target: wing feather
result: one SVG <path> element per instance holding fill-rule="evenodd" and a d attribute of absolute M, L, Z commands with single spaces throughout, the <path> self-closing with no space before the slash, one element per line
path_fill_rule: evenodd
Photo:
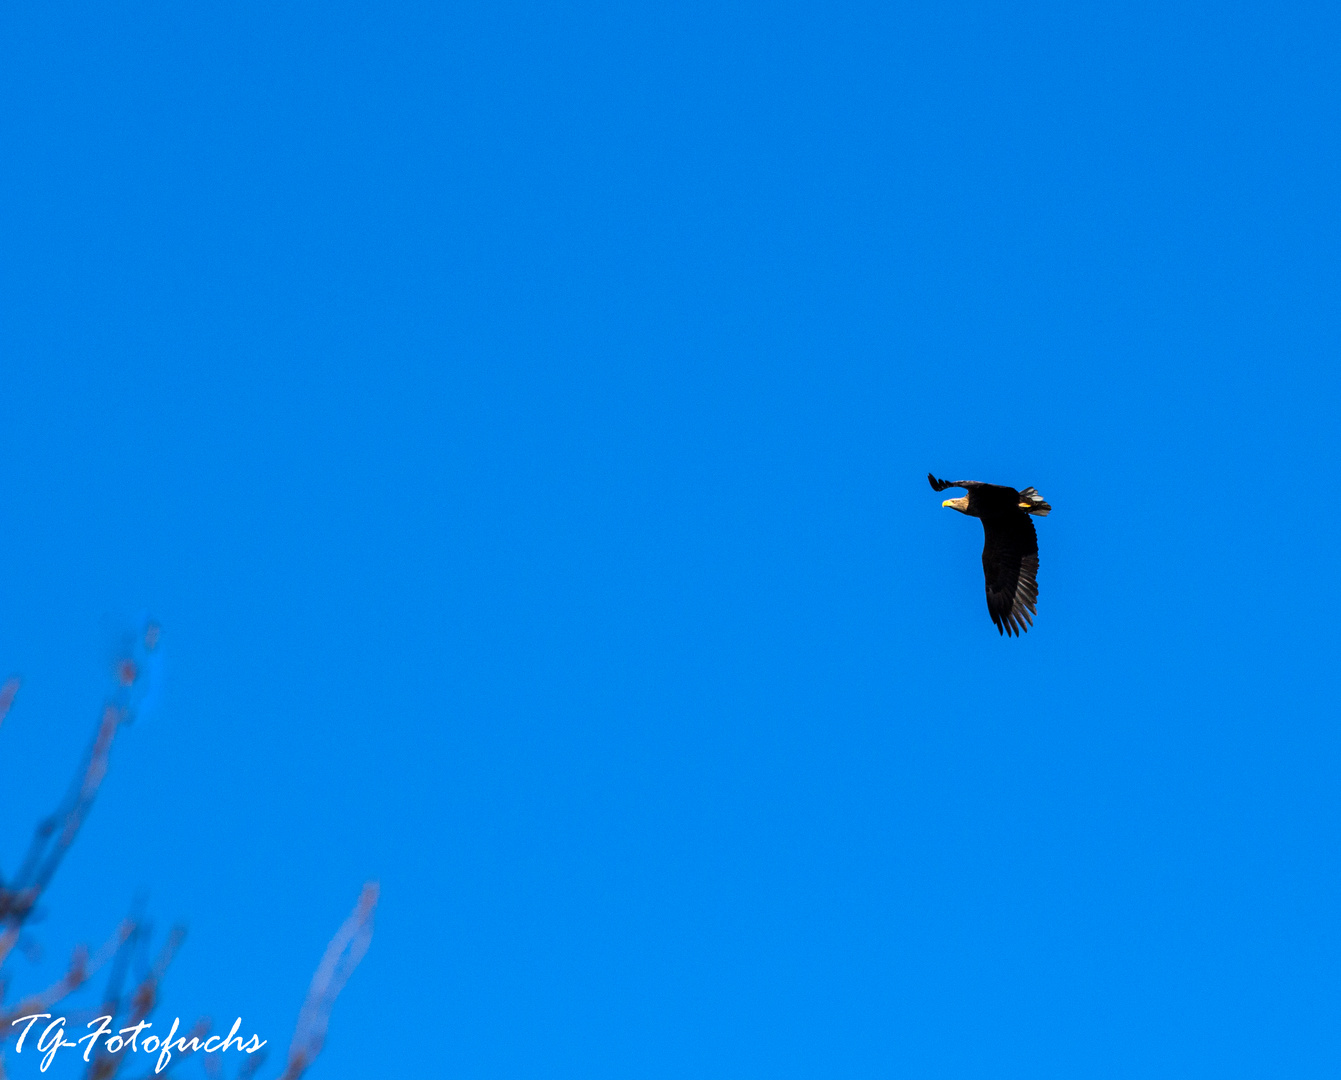
<path fill-rule="evenodd" d="M 928 479 L 934 491 L 940 492 L 953 487 L 962 488 L 968 490 L 994 487 L 994 485 L 988 485 L 981 482 L 969 481 L 950 481 L 936 478 L 934 474 L 928 473 Z M 1014 489 L 1001 489 L 1005 491 Z"/>
<path fill-rule="evenodd" d="M 1036 614 L 1038 554 L 1036 534 L 1028 514 L 1018 512 L 983 518 L 985 542 L 982 556 L 989 614 L 1000 633 L 1018 635 L 1032 626 L 1032 616 Z"/>

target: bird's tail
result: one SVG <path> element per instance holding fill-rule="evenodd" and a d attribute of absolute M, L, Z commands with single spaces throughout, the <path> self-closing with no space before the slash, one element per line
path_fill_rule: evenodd
<path fill-rule="evenodd" d="M 1052 508 L 1038 493 L 1033 487 L 1028 487 L 1020 492 L 1019 508 L 1033 515 L 1044 517 L 1048 515 Z"/>

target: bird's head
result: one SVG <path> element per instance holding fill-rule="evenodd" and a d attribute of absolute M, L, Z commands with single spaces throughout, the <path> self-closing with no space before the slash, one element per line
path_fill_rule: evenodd
<path fill-rule="evenodd" d="M 954 509 L 965 514 L 969 514 L 969 499 L 967 495 L 959 498 L 943 500 L 942 506 Z"/>

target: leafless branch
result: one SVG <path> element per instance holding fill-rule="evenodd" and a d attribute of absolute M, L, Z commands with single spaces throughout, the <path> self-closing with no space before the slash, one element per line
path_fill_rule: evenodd
<path fill-rule="evenodd" d="M 93 740 L 65 796 L 55 812 L 38 825 L 27 854 L 13 881 L 0 888 L 0 917 L 6 928 L 0 936 L 0 965 L 17 942 L 17 930 L 26 922 L 86 819 L 108 770 L 112 743 L 120 727 L 134 717 L 134 705 L 152 690 L 145 676 L 152 674 L 152 654 L 158 640 L 158 626 L 149 623 L 136 646 L 117 666 L 117 687 L 103 710 Z M 18 683 L 12 678 L 0 690 L 0 720 L 12 702 Z"/>
<path fill-rule="evenodd" d="M 32 953 L 33 941 L 23 931 L 86 819 L 109 769 L 112 745 L 121 727 L 133 719 L 137 708 L 153 694 L 156 682 L 158 627 L 150 623 L 116 667 L 117 687 L 101 713 L 93 738 L 59 806 L 37 826 L 22 865 L 9 883 L 0 878 L 0 971 L 15 948 Z M 184 940 L 185 928 L 175 926 L 145 975 L 126 998 L 122 992 L 133 956 L 148 945 L 149 928 L 136 910 L 91 957 L 85 945 L 75 948 L 65 974 L 45 989 L 29 995 L 9 1008 L 0 1007 L 0 1046 L 13 1034 L 12 1020 L 36 1012 L 46 1012 L 84 984 L 100 968 L 110 963 L 108 983 L 96 1015 L 121 1018 L 122 1030 L 145 1021 L 158 1004 L 162 978 Z M 297 1022 L 281 1080 L 298 1080 L 317 1058 L 323 1047 L 334 1003 L 370 945 L 379 890 L 376 881 L 365 884 L 355 908 L 329 943 L 313 977 Z M 85 1074 L 86 1080 L 114 1080 L 127 1058 L 123 1052 L 111 1054 L 99 1046 Z M 264 1050 L 247 1055 L 235 1074 L 237 1080 L 252 1080 L 266 1058 Z M 0 722 L 4 721 L 17 692 L 20 680 L 12 678 L 0 685 Z M 210 1080 L 221 1079 L 223 1067 L 218 1055 L 206 1053 L 201 1061 Z M 188 1041 L 208 1033 L 209 1021 L 202 1018 L 186 1037 Z M 5 997 L 7 978 L 0 972 L 0 1003 Z M 173 1069 L 190 1055 L 189 1049 L 172 1061 Z M 0 1057 L 0 1080 L 5 1080 L 4 1063 Z"/>
<path fill-rule="evenodd" d="M 364 886 L 355 909 L 332 938 L 312 979 L 307 997 L 301 1010 L 289 1051 L 288 1062 L 280 1080 L 297 1080 L 315 1060 L 323 1046 L 334 1002 L 370 945 L 379 890 L 377 882 L 369 882 Z"/>
<path fill-rule="evenodd" d="M 80 945 L 75 948 L 65 975 L 44 990 L 28 996 L 7 1010 L 0 1012 L 0 1043 L 5 1042 L 14 1032 L 12 1022 L 19 1017 L 47 1010 L 84 984 L 92 975 L 117 953 L 130 934 L 132 926 L 128 921 L 124 921 L 93 956 L 89 957 L 87 947 Z"/>
<path fill-rule="evenodd" d="M 20 679 L 15 676 L 9 678 L 0 688 L 0 723 L 4 720 L 12 704 L 20 685 Z M 1 1073 L 0 1080 L 4 1080 Z"/>
<path fill-rule="evenodd" d="M 148 1017 L 158 1003 L 159 986 L 166 971 L 177 953 L 186 934 L 186 927 L 176 926 L 172 930 L 150 969 L 131 995 L 130 1010 L 124 1026 L 132 1027 Z M 109 1080 L 116 1075 L 126 1059 L 124 1053 L 110 1054 L 100 1047 L 86 1073 L 87 1080 Z"/>

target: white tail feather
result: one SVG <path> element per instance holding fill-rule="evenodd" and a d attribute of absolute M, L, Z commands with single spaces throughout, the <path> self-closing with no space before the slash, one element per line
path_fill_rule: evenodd
<path fill-rule="evenodd" d="M 1029 514 L 1042 517 L 1048 516 L 1052 508 L 1038 493 L 1033 487 L 1027 487 L 1020 492 L 1020 508 L 1026 510 Z"/>

